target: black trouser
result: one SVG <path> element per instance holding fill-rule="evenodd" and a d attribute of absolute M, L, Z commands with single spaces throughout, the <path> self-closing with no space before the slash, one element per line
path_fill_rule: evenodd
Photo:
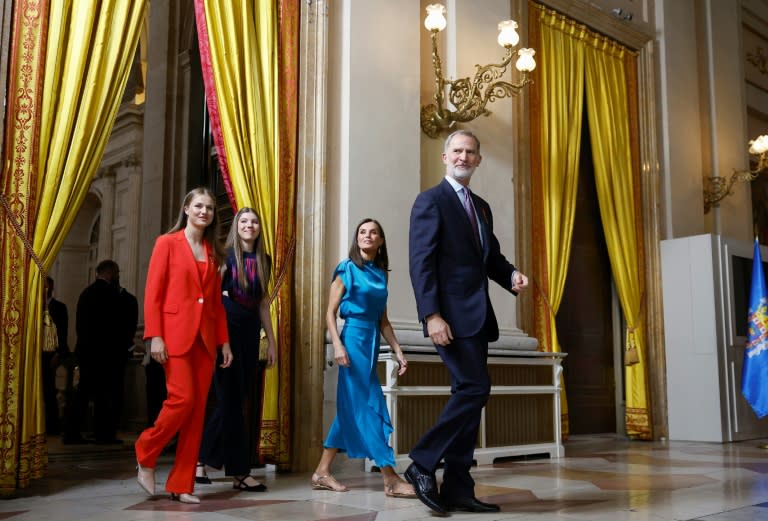
<path fill-rule="evenodd" d="M 89 402 L 93 401 L 93 432 L 96 443 L 109 442 L 116 439 L 120 416 L 121 398 L 123 394 L 125 358 L 111 358 L 91 359 L 80 357 L 79 362 L 80 379 L 70 417 L 67 422 L 65 437 L 75 439 L 80 438 L 82 425 Z"/>
<path fill-rule="evenodd" d="M 262 374 L 261 365 L 258 361 L 258 346 L 253 346 L 246 349 L 238 349 L 233 342 L 233 362 L 231 367 L 224 369 L 220 367 L 222 360 L 219 352 L 213 380 L 216 398 L 216 406 L 205 426 L 200 451 L 199 461 L 215 468 L 225 468 L 225 476 L 240 476 L 249 474 L 251 466 L 249 446 L 249 440 L 258 444 L 258 430 L 249 437 L 250 430 L 246 425 L 246 406 L 250 405 L 249 409 L 260 416 L 261 404 Z M 257 392 L 253 393 L 255 404 L 249 399 L 250 389 L 255 380 Z"/>
<path fill-rule="evenodd" d="M 411 459 L 428 472 L 434 472 L 441 460 L 444 460 L 443 484 L 440 491 L 442 495 L 457 498 L 474 497 L 474 482 L 470 475 L 470 471 L 481 418 L 481 413 L 490 395 L 490 379 L 487 368 L 488 342 L 482 330 L 478 335 L 468 338 L 455 338 L 447 347 L 435 346 L 450 374 L 452 395 L 443 409 L 436 423 L 423 435 L 410 452 Z"/>
<path fill-rule="evenodd" d="M 43 394 L 45 410 L 46 428 L 46 433 L 51 435 L 60 433 L 59 403 L 58 405 L 56 383 L 56 368 L 52 366 L 52 361 L 57 354 L 55 351 L 42 353 L 42 376 Z"/>

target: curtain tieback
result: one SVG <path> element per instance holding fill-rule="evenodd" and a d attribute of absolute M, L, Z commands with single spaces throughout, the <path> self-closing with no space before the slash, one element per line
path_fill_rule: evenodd
<path fill-rule="evenodd" d="M 627 334 L 624 358 L 624 366 L 630 366 L 640 362 L 639 355 L 637 351 L 637 343 L 635 339 L 635 332 L 641 316 L 644 310 L 645 300 L 645 292 L 641 293 L 640 305 L 631 327 L 627 326 Z"/>
<path fill-rule="evenodd" d="M 555 313 L 552 307 L 546 294 L 538 283 L 537 279 L 531 275 L 528 280 L 532 281 L 534 286 L 544 302 L 550 314 L 554 317 Z"/>
<path fill-rule="evenodd" d="M 537 280 L 534 276 L 530 276 L 529 280 L 532 284 L 544 303 L 551 316 L 554 318 L 556 314 L 554 309 L 552 307 L 547 295 L 539 284 Z M 551 351 L 552 347 L 550 344 L 549 348 Z"/>
<path fill-rule="evenodd" d="M 640 305 L 637 313 L 632 323 L 634 325 L 630 327 L 627 327 L 627 334 L 634 334 L 635 330 L 637 329 L 636 326 L 639 322 L 642 315 L 644 311 L 645 303 L 645 292 L 641 292 Z"/>
<path fill-rule="evenodd" d="M 296 242 L 295 235 L 289 244 L 289 247 L 287 252 L 285 261 L 283 261 L 271 293 L 270 293 L 268 301 L 268 308 L 277 296 L 280 288 L 286 277 L 288 268 L 291 264 L 295 254 Z"/>
<path fill-rule="evenodd" d="M 43 277 L 48 276 L 42 262 L 34 250 L 32 245 L 24 233 L 19 223 L 16 219 L 13 213 L 8 200 L 4 194 L 0 193 L 0 202 L 11 225 L 19 239 L 21 240 L 27 252 L 33 259 Z M 8 173 L 10 161 L 7 161 L 3 177 L 4 179 Z"/>

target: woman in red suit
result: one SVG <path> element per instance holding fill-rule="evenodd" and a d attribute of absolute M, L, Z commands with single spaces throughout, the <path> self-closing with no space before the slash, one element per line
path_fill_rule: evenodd
<path fill-rule="evenodd" d="M 221 281 L 219 269 L 224 256 L 218 241 L 218 221 L 213 193 L 202 186 L 187 193 L 175 227 L 157 239 L 150 259 L 144 299 L 145 339 L 151 340 L 151 357 L 162 364 L 166 375 L 167 397 L 154 425 L 142 432 L 135 444 L 138 467 L 138 484 L 150 495 L 155 495 L 155 465 L 161 452 L 178 432 L 175 462 L 166 481 L 166 490 L 171 493 L 171 499 L 187 503 L 200 503 L 199 497 L 193 495 L 195 468 L 200 444 L 208 391 L 212 378 L 217 347 L 222 346 L 223 367 L 228 367 L 233 360 L 228 340 L 226 317 L 220 295 Z"/>

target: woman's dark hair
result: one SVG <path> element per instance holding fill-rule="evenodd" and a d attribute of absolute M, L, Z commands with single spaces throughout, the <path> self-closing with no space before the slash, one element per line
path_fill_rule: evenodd
<path fill-rule="evenodd" d="M 228 248 L 232 248 L 237 268 L 237 281 L 239 286 L 244 290 L 248 290 L 248 282 L 244 268 L 244 258 L 242 244 L 238 232 L 238 223 L 241 216 L 246 213 L 251 213 L 255 215 L 259 223 L 261 230 L 254 244 L 254 250 L 257 260 L 257 267 L 262 296 L 266 299 L 268 285 L 271 274 L 271 267 L 265 250 L 263 238 L 264 237 L 263 226 L 260 216 L 254 209 L 247 207 L 243 207 L 235 215 L 232 222 L 225 246 Z"/>
<path fill-rule="evenodd" d="M 364 262 L 357 241 L 358 234 L 361 226 L 370 222 L 374 223 L 377 227 L 380 235 L 383 240 L 382 244 L 379 248 L 375 257 L 373 260 L 374 264 L 385 272 L 389 272 L 389 265 L 385 234 L 381 225 L 377 220 L 370 218 L 365 218 L 357 225 L 352 240 L 349 251 L 349 257 L 356 266 L 362 268 Z"/>
<path fill-rule="evenodd" d="M 219 232 L 220 222 L 216 206 L 216 198 L 212 191 L 206 187 L 197 187 L 186 194 L 175 225 L 166 233 L 173 233 L 184 229 L 187 225 L 188 217 L 184 211 L 191 203 L 194 198 L 198 196 L 207 196 L 212 200 L 214 207 L 214 215 L 211 224 L 207 226 L 204 232 L 204 240 L 209 244 L 212 249 L 217 266 L 222 264 L 225 256 L 223 248 L 219 239 Z"/>

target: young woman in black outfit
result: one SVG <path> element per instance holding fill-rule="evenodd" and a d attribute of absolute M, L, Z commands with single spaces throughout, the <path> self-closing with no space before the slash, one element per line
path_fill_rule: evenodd
<path fill-rule="evenodd" d="M 265 254 L 259 217 L 255 210 L 246 207 L 239 210 L 233 220 L 227 241 L 227 255 L 222 278 L 222 298 L 226 313 L 233 360 L 231 367 L 224 369 L 217 365 L 213 381 L 216 395 L 216 406 L 204 429 L 196 477 L 196 483 L 211 483 L 205 471 L 205 465 L 218 469 L 225 468 L 225 475 L 233 477 L 233 489 L 257 492 L 266 491 L 266 486 L 250 476 L 248 429 L 245 424 L 244 406 L 252 383 L 261 381 L 263 365 L 259 360 L 260 330 L 264 329 L 268 344 L 266 366 L 271 367 L 276 361 L 275 342 L 267 299 L 267 290 L 271 268 L 270 258 Z M 251 437 L 258 440 L 259 432 L 254 432 Z M 262 396 L 254 397 L 260 405 Z M 259 412 L 261 407 L 254 407 L 254 411 Z"/>

